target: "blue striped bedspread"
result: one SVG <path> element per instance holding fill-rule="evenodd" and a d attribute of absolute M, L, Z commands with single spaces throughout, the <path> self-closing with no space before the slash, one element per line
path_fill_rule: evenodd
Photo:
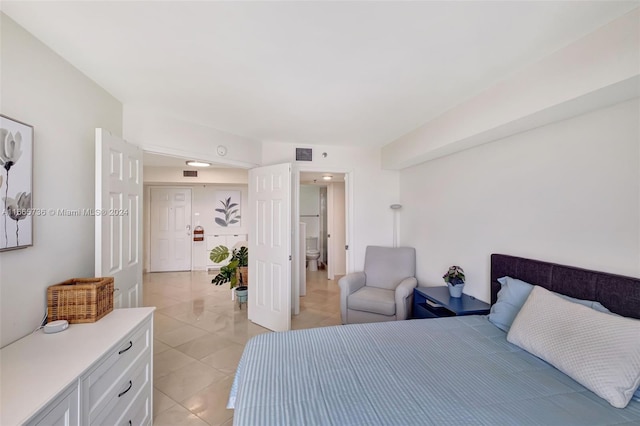
<path fill-rule="evenodd" d="M 229 401 L 229 408 L 234 408 L 234 425 L 368 425 L 640 425 L 640 402 L 632 400 L 626 409 L 617 409 L 550 365 L 506 341 L 506 334 L 494 326 L 483 316 L 459 317 L 339 326 L 258 335 L 247 343 L 237 370 Z"/>

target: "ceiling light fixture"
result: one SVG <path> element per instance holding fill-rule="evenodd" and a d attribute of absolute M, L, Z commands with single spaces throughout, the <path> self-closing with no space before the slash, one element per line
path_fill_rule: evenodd
<path fill-rule="evenodd" d="M 332 179 L 332 175 L 323 175 L 322 179 L 326 181 L 328 181 Z"/>
<path fill-rule="evenodd" d="M 211 165 L 211 163 L 199 161 L 189 160 L 191 161 L 187 161 L 186 163 L 188 166 L 197 167 L 210 167 Z"/>

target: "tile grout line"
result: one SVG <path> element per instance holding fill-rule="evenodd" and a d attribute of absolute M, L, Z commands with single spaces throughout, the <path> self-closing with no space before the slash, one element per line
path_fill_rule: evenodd
<path fill-rule="evenodd" d="M 153 415 L 159 417 L 172 408 L 178 406 L 204 423 L 212 425 L 230 424 L 233 418 L 233 412 L 224 408 L 225 412 L 213 423 L 207 422 L 206 409 L 200 410 L 198 415 L 185 406 L 187 401 L 196 397 L 216 385 L 228 380 L 232 383 L 239 358 L 247 341 L 254 336 L 268 331 L 246 320 L 246 309 L 240 312 L 234 303 L 230 301 L 229 293 L 223 289 L 212 288 L 204 274 L 196 272 L 157 274 L 145 274 L 144 295 L 161 305 L 163 297 L 176 303 L 164 306 L 156 311 L 167 325 L 174 321 L 181 324 L 159 332 L 153 339 L 168 347 L 161 352 L 154 354 L 154 358 L 169 350 L 179 353 L 186 365 L 173 369 L 155 380 L 160 380 L 177 372 L 196 361 L 207 371 L 215 372 L 219 377 L 180 402 L 172 398 L 155 386 L 154 390 L 168 399 L 173 405 Z M 339 289 L 335 281 L 329 281 L 320 274 L 316 274 L 307 282 L 308 294 L 301 301 L 301 315 L 292 319 L 292 329 L 296 329 L 336 325 L 340 324 L 339 309 Z M 176 340 L 166 336 L 166 334 L 186 326 L 191 327 L 186 329 L 196 336 L 174 346 L 158 338 L 158 334 L 164 334 L 166 339 L 175 343 L 180 341 L 179 332 Z M 202 350 L 205 355 L 197 357 L 189 354 L 198 351 L 199 340 L 224 340 L 227 345 L 209 352 L 206 346 Z M 217 366 L 202 361 L 220 352 L 223 358 Z M 211 331 L 212 324 L 208 321 L 212 319 L 222 322 L 219 330 Z M 181 297 L 175 299 L 178 291 L 189 292 L 191 298 Z M 225 389 L 221 392 L 226 395 L 229 391 Z M 204 332 L 201 336 L 195 329 Z M 214 323 L 214 328 L 220 327 Z M 239 345 L 240 351 L 235 349 Z"/>

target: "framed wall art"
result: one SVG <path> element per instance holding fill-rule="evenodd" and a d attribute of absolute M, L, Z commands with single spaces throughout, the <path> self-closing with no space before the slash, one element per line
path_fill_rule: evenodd
<path fill-rule="evenodd" d="M 239 227 L 241 218 L 241 191 L 215 191 L 215 210 L 214 219 L 217 226 L 224 227 Z"/>
<path fill-rule="evenodd" d="M 32 126 L 0 114 L 0 205 L 2 209 L 2 215 L 0 215 L 0 251 L 23 248 L 33 245 L 32 187 L 33 181 L 33 147 L 34 131 Z"/>

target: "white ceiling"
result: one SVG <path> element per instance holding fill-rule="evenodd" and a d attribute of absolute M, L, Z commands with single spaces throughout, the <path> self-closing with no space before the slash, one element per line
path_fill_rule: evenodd
<path fill-rule="evenodd" d="M 173 156 L 169 156 L 143 151 L 143 163 L 145 167 L 167 167 L 189 169 L 197 169 L 186 165 L 186 162 L 190 160 L 199 160 L 196 158 L 185 158 Z M 218 163 L 212 163 L 212 167 L 217 168 L 229 168 L 229 165 Z"/>
<path fill-rule="evenodd" d="M 314 185 L 325 186 L 333 182 L 344 182 L 345 173 L 321 172 L 300 172 L 300 183 Z M 326 175 L 333 177 L 331 180 L 327 181 L 322 178 Z"/>
<path fill-rule="evenodd" d="M 382 146 L 521 69 L 638 6 L 638 2 L 595 1 L 469 2 L 285 2 L 131 1 L 19 2 L 2 0 L 3 11 L 125 104 L 141 107 L 257 140 L 312 144 L 338 144 Z"/>

